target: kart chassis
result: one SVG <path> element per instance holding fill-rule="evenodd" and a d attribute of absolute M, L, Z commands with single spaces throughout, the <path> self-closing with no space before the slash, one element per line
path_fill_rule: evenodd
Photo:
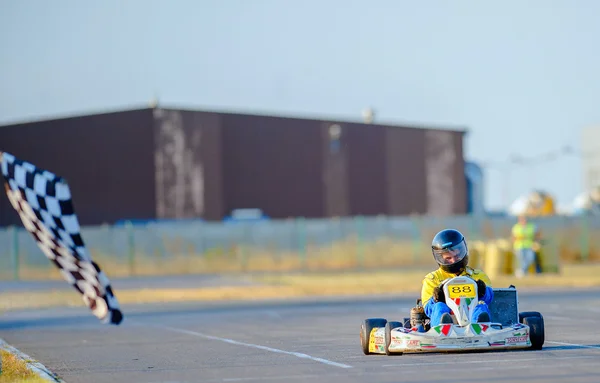
<path fill-rule="evenodd" d="M 477 303 L 476 283 L 468 277 L 454 277 L 445 284 L 446 302 L 453 310 L 454 323 L 438 325 L 432 328 L 419 299 L 416 306 L 412 309 L 410 317 L 406 317 L 401 321 L 389 321 L 384 318 L 366 318 L 361 325 L 360 336 L 361 346 L 364 354 L 384 354 L 388 355 L 410 353 L 468 351 L 480 351 L 506 349 L 529 349 L 538 350 L 542 348 L 545 334 L 543 316 L 537 311 L 519 312 L 518 294 L 516 288 L 512 285 L 508 288 L 494 288 L 494 297 L 489 306 L 492 322 L 488 323 L 475 323 L 469 315 Z M 463 299 L 459 306 L 447 294 L 453 286 L 465 286 L 469 283 L 474 292 L 475 301 Z"/>

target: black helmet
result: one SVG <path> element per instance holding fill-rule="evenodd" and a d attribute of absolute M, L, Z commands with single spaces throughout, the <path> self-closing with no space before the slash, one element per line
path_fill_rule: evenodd
<path fill-rule="evenodd" d="M 468 263 L 468 248 L 464 236 L 458 230 L 450 229 L 445 229 L 436 234 L 432 241 L 432 252 L 435 260 L 443 270 L 450 273 L 459 274 L 464 271 Z M 444 254 L 451 252 L 456 256 L 456 259 L 449 261 L 444 258 Z"/>

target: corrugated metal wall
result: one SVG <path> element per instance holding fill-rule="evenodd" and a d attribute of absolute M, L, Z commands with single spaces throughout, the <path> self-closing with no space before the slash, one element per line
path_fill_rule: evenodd
<path fill-rule="evenodd" d="M 348 180 L 348 185 L 351 215 L 373 215 L 386 214 L 388 210 L 387 197 L 388 193 L 386 172 L 387 166 L 385 144 L 385 128 L 380 126 L 373 126 L 358 124 L 345 124 L 348 146 L 348 161 L 347 166 L 349 175 Z"/>
<path fill-rule="evenodd" d="M 220 125 L 222 120 L 219 114 L 186 111 L 154 109 L 154 132 L 156 145 L 154 155 L 156 198 L 156 217 L 173 219 L 202 217 L 208 220 L 222 219 L 223 213 L 222 163 L 221 152 L 222 146 Z"/>
<path fill-rule="evenodd" d="M 332 122 L 321 122 L 321 139 L 322 157 L 323 161 L 322 166 L 322 173 L 324 210 L 322 214 L 326 217 L 341 217 L 350 215 L 350 192 L 348 188 L 349 182 L 349 173 L 348 164 L 349 150 L 348 139 L 344 123 Z"/>
<path fill-rule="evenodd" d="M 209 220 L 219 220 L 239 208 L 259 208 L 273 218 L 304 216 L 309 218 L 354 215 L 465 214 L 467 201 L 462 148 L 463 132 L 420 129 L 343 122 L 169 109 L 146 109 L 0 127 L 0 149 L 64 176 L 71 185 L 82 225 L 110 223 L 123 219 L 182 218 L 200 217 Z M 19 223 L 4 194 L 0 199 L 0 225 Z"/>
<path fill-rule="evenodd" d="M 459 131 L 422 129 L 332 121 L 294 119 L 265 116 L 236 115 L 222 115 L 224 197 L 226 214 L 237 208 L 259 208 L 272 218 L 284 218 L 292 216 L 319 217 L 390 214 L 394 215 L 427 214 L 440 216 L 466 213 L 466 187 L 462 147 L 463 132 Z"/>
<path fill-rule="evenodd" d="M 324 213 L 323 184 L 323 163 L 321 149 L 322 141 L 319 121 L 315 121 L 274 117 L 228 114 L 221 117 L 223 139 L 223 184 L 225 213 L 229 214 L 233 209 L 246 208 L 261 208 L 266 215 L 276 218 L 284 218 L 301 215 L 308 217 L 322 217 Z"/>
<path fill-rule="evenodd" d="M 466 193 L 466 178 L 464 172 L 465 166 L 462 149 L 462 136 L 453 131 L 435 130 L 426 130 L 425 135 L 425 165 L 427 205 L 426 215 L 443 216 L 466 213 L 467 198 Z"/>
<path fill-rule="evenodd" d="M 399 215 L 422 214 L 428 210 L 426 172 L 424 150 L 426 144 L 425 131 L 421 129 L 401 128 L 392 127 L 386 129 L 385 149 L 387 160 L 387 187 L 388 215 Z"/>
<path fill-rule="evenodd" d="M 152 134 L 152 114 L 150 110 L 135 110 L 129 111 L 33 122 L 0 127 L 0 149 L 64 177 L 70 185 L 81 225 L 100 224 L 106 222 L 111 223 L 124 217 L 144 219 L 153 218 L 155 201 L 154 180 L 154 138 Z M 0 196 L 0 225 L 21 224 L 19 217 L 11 206 L 3 190 Z"/>

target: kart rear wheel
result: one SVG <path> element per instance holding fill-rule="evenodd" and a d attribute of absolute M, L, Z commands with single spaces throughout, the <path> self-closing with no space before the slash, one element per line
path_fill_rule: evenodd
<path fill-rule="evenodd" d="M 529 334 L 531 342 L 531 349 L 536 350 L 541 350 L 545 340 L 545 333 L 544 322 L 542 317 L 533 316 L 523 317 L 523 324 L 529 326 Z"/>
<path fill-rule="evenodd" d="M 384 348 L 386 355 L 402 355 L 402 352 L 397 352 L 391 353 L 389 350 L 389 346 L 391 343 L 391 330 L 395 328 L 402 327 L 403 327 L 401 323 L 399 322 L 395 322 L 391 321 L 393 322 L 388 322 L 385 326 L 385 343 Z"/>
<path fill-rule="evenodd" d="M 370 355 L 369 349 L 370 335 L 374 328 L 378 328 L 385 327 L 387 323 L 387 320 L 383 318 L 368 318 L 370 319 L 365 319 L 361 325 L 360 334 L 360 338 L 362 350 L 365 355 Z"/>

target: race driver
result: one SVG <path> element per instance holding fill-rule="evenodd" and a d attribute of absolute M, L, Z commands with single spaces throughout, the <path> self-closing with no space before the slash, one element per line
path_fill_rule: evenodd
<path fill-rule="evenodd" d="M 422 283 L 421 298 L 425 313 L 430 319 L 430 326 L 433 327 L 441 323 L 452 323 L 451 310 L 445 302 L 444 292 L 441 284 L 444 280 L 457 276 L 466 275 L 471 277 L 477 282 L 478 298 L 479 302 L 475 308 L 472 316 L 476 322 L 491 322 L 491 317 L 488 305 L 493 301 L 493 292 L 490 279 L 482 270 L 472 268 L 468 266 L 468 248 L 465 238 L 458 230 L 450 229 L 444 229 L 435 235 L 432 241 L 432 251 L 435 261 L 440 265 L 438 269 L 426 275 Z"/>

